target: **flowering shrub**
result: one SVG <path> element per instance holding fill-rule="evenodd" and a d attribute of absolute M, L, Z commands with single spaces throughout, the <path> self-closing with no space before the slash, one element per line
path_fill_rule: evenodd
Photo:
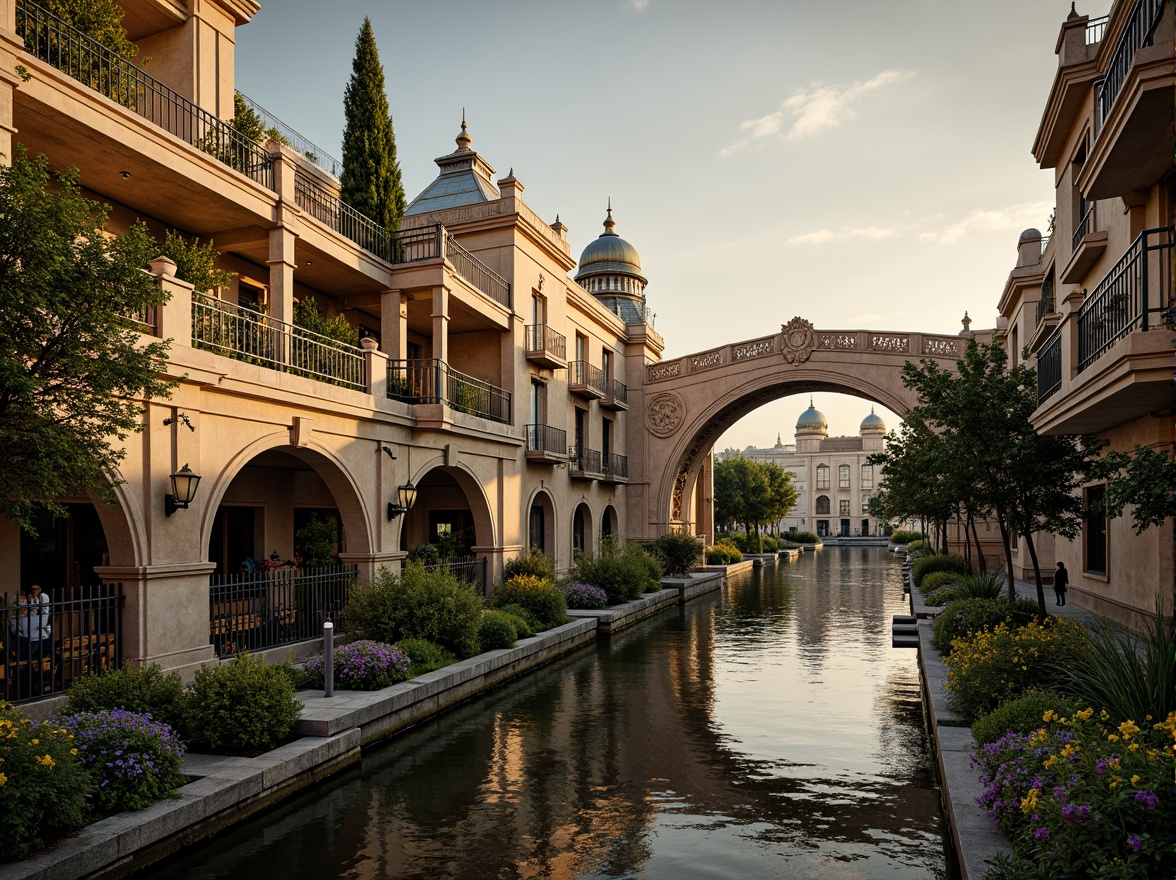
<path fill-rule="evenodd" d="M 25 858 L 51 840 L 84 824 L 87 794 L 91 789 L 91 783 L 77 755 L 72 736 L 64 728 L 52 723 L 33 724 L 21 711 L 6 703 L 0 703 L 0 862 Z"/>
<path fill-rule="evenodd" d="M 68 716 L 61 721 L 62 726 L 73 735 L 75 748 L 95 785 L 91 801 L 95 811 L 102 817 L 126 810 L 142 809 L 165 797 L 175 796 L 176 788 L 187 781 L 181 771 L 184 746 L 172 728 L 165 723 L 153 721 L 149 714 L 116 709 L 105 709 Z"/>
<path fill-rule="evenodd" d="M 528 610 L 537 618 L 544 629 L 563 623 L 566 617 L 566 601 L 562 592 L 551 579 L 528 574 L 522 574 L 509 579 L 495 589 L 492 599 L 493 605 L 499 609 L 508 605 L 519 605 Z"/>
<path fill-rule="evenodd" d="M 127 666 L 75 679 L 68 692 L 69 699 L 61 714 L 70 715 L 107 709 L 119 708 L 134 712 L 149 713 L 155 720 L 176 727 L 181 723 L 187 695 L 179 672 L 164 673 L 160 664 L 153 663 L 143 666 Z"/>
<path fill-rule="evenodd" d="M 377 690 L 407 679 L 411 661 L 408 654 L 390 645 L 369 640 L 359 640 L 336 648 L 334 652 L 334 685 L 343 690 Z M 305 667 L 310 687 L 319 688 L 324 686 L 325 666 L 323 653 L 309 657 Z"/>
<path fill-rule="evenodd" d="M 923 578 L 933 572 L 951 572 L 961 575 L 968 574 L 971 570 L 967 561 L 961 556 L 957 554 L 935 554 L 921 557 L 913 564 L 912 575 L 915 586 L 922 589 Z"/>
<path fill-rule="evenodd" d="M 564 589 L 568 608 L 577 609 L 603 609 L 607 604 L 608 597 L 604 590 L 593 585 L 573 582 L 567 585 Z"/>
<path fill-rule="evenodd" d="M 1004 622 L 1014 628 L 1036 620 L 1037 610 L 1036 601 L 1019 599 L 1011 605 L 1004 599 L 965 598 L 951 601 L 935 619 L 931 645 L 943 655 L 951 654 L 953 641 L 965 640 L 974 634 Z M 934 574 L 926 577 L 925 582 L 933 578 Z"/>
<path fill-rule="evenodd" d="M 1176 873 L 1176 841 L 1171 834 L 1176 825 L 1176 790 L 1173 786 L 1173 763 L 1176 759 L 1176 711 L 1159 723 L 1147 721 L 1142 729 L 1131 720 L 1112 727 L 1105 711 L 1097 717 L 1089 707 L 1066 719 L 1049 710 L 1043 714 L 1043 725 L 1031 734 L 1011 733 L 977 751 L 971 758 L 982 773 L 983 794 L 976 801 L 1009 838 L 1018 857 L 1032 864 L 1037 876 L 1057 878 L 1104 876 L 1139 879 L 1169 877 Z"/>
<path fill-rule="evenodd" d="M 1062 619 L 1050 619 L 1045 625 L 1034 622 L 1017 629 L 1002 623 L 967 639 L 953 641 L 951 654 L 943 659 L 949 670 L 946 682 L 952 708 L 970 722 L 1001 704 L 1048 680 L 1055 666 L 1078 663 L 1088 648 L 1089 640 L 1082 624 Z"/>

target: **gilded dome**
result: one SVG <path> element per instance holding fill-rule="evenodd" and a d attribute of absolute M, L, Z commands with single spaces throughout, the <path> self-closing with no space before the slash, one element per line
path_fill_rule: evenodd
<path fill-rule="evenodd" d="M 802 432 L 816 432 L 827 433 L 828 425 L 826 418 L 820 411 L 816 410 L 814 405 L 810 402 L 810 406 L 798 419 L 796 426 L 796 431 L 798 434 Z"/>
<path fill-rule="evenodd" d="M 883 434 L 886 430 L 885 424 L 882 418 L 876 414 L 872 408 L 871 413 L 862 420 L 860 427 L 860 434 L 875 433 Z"/>
<path fill-rule="evenodd" d="M 645 280 L 641 273 L 641 266 L 639 254 L 633 246 L 615 233 L 615 225 L 610 206 L 604 223 L 605 231 L 595 240 L 589 243 L 581 255 L 575 280 L 579 281 L 587 276 L 607 273 L 628 275 L 638 278 L 644 285 Z"/>

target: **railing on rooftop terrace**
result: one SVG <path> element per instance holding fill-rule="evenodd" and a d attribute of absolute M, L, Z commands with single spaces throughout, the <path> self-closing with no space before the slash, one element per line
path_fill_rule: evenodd
<path fill-rule="evenodd" d="M 298 207 L 330 228 L 382 259 L 393 262 L 390 246 L 390 236 L 384 228 L 317 184 L 312 179 L 301 173 L 295 173 L 295 197 Z"/>
<path fill-rule="evenodd" d="M 273 189 L 272 162 L 263 147 L 139 69 L 133 64 L 28 0 L 16 0 L 16 30 L 29 53 L 223 163 L 268 188 Z"/>
<path fill-rule="evenodd" d="M 1087 235 L 1094 231 L 1095 215 L 1096 202 L 1090 202 L 1075 229 L 1072 239 L 1072 248 L 1076 251 L 1079 247 L 1083 238 Z"/>
<path fill-rule="evenodd" d="M 439 359 L 418 359 L 414 360 L 388 360 L 388 397 L 413 404 L 443 404 L 455 410 L 502 423 L 511 423 L 511 396 L 510 392 L 455 370 Z"/>
<path fill-rule="evenodd" d="M 1037 402 L 1039 406 L 1046 400 L 1060 389 L 1062 380 L 1061 337 L 1061 329 L 1059 326 L 1050 336 L 1042 347 L 1037 356 L 1037 373 L 1038 391 Z"/>
<path fill-rule="evenodd" d="M 445 255 L 458 273 L 481 292 L 509 310 L 511 308 L 509 283 L 462 247 L 450 233 L 445 232 L 446 251 Z"/>
<path fill-rule="evenodd" d="M 1103 37 L 1109 16 L 1104 16 L 1087 20 L 1085 31 L 1085 45 L 1091 45 L 1100 41 Z"/>
<path fill-rule="evenodd" d="M 1083 302 L 1078 312 L 1079 357 L 1078 371 L 1085 369 L 1117 342 L 1127 336 L 1137 327 L 1145 331 L 1157 324 L 1160 316 L 1170 312 L 1168 292 L 1172 290 L 1172 267 L 1173 227 L 1143 230 L 1124 255 Z"/>
<path fill-rule="evenodd" d="M 341 162 L 332 156 L 244 94 L 237 92 L 248 108 L 253 111 L 266 129 L 276 131 L 289 146 L 298 151 L 309 161 L 333 176 L 338 177 L 342 170 Z"/>
<path fill-rule="evenodd" d="M 1138 0 L 1129 15 L 1128 21 L 1121 34 L 1103 78 L 1096 88 L 1095 99 L 1095 130 L 1096 136 L 1112 110 L 1133 63 L 1136 54 L 1140 48 L 1151 43 L 1167 0 Z"/>
<path fill-rule="evenodd" d="M 192 303 L 192 343 L 195 347 L 238 360 L 344 387 L 365 391 L 365 369 L 362 349 L 338 341 L 298 326 L 276 320 L 262 313 L 196 294 Z"/>

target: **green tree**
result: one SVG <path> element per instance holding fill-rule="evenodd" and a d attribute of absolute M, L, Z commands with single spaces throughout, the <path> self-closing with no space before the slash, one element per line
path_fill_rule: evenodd
<path fill-rule="evenodd" d="M 194 285 L 195 293 L 202 294 L 230 285 L 236 273 L 220 269 L 216 265 L 219 254 L 212 240 L 203 243 L 197 238 L 189 238 L 174 230 L 167 230 L 162 248 L 164 254 L 176 263 L 176 277 Z"/>
<path fill-rule="evenodd" d="M 876 517 L 888 520 L 916 519 L 924 523 L 931 523 L 936 537 L 942 537 L 945 524 L 951 513 L 953 500 L 947 479 L 947 465 L 950 455 L 943 437 L 931 429 L 922 410 L 916 406 L 904 420 L 899 433 L 889 431 L 883 452 L 872 454 L 867 461 L 883 469 L 883 477 L 878 490 L 871 497 L 869 511 Z"/>
<path fill-rule="evenodd" d="M 40 0 L 40 5 L 52 14 L 117 54 L 127 59 L 135 59 L 138 54 L 138 47 L 129 38 L 122 24 L 124 11 L 115 0 Z M 142 59 L 140 63 L 145 64 L 148 59 Z"/>
<path fill-rule="evenodd" d="M 757 461 L 737 456 L 715 463 L 713 479 L 713 501 L 716 521 L 722 523 L 742 523 L 749 534 L 754 530 L 758 542 L 761 526 L 786 516 L 795 506 L 799 494 L 791 482 L 791 474 L 775 463 Z"/>
<path fill-rule="evenodd" d="M 341 199 L 389 231 L 395 231 L 407 205 L 397 158 L 394 131 L 385 88 L 385 81 L 370 20 L 366 18 L 357 39 L 352 74 L 344 94 L 345 127 L 343 141 Z"/>
<path fill-rule="evenodd" d="M 110 504 L 114 501 L 112 473 L 125 454 L 120 444 L 131 433 L 143 429 L 144 399 L 169 396 L 172 383 L 162 377 L 169 341 L 143 342 L 128 317 L 162 305 L 167 298 L 143 269 L 159 248 L 141 222 L 122 235 L 110 235 L 105 228 L 109 208 L 81 197 L 76 168 L 57 174 L 54 188 L 45 156 L 30 159 L 18 144 L 12 166 L 0 167 L 0 332 L 0 513 L 31 531 L 33 513 L 40 507 L 63 517 L 68 511 L 53 499 L 70 495 L 88 495 Z"/>
<path fill-rule="evenodd" d="M 352 326 L 342 314 L 327 319 L 322 316 L 312 295 L 308 295 L 305 299 L 294 303 L 294 323 L 298 326 L 338 342 L 353 346 L 358 345 L 358 329 Z"/>
<path fill-rule="evenodd" d="M 1169 460 L 1168 454 L 1137 444 L 1132 453 L 1109 450 L 1095 466 L 1093 476 L 1107 481 L 1101 508 L 1111 518 L 1121 516 L 1126 506 L 1133 506 L 1132 517 L 1134 530 L 1138 535 L 1151 526 L 1161 525 L 1169 518 L 1176 515 L 1176 461 Z"/>

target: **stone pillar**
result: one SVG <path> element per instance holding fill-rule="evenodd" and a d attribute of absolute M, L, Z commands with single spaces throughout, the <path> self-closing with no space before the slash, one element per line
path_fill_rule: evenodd
<path fill-rule="evenodd" d="M 447 330 L 449 319 L 448 309 L 449 289 L 442 285 L 434 289 L 432 299 L 432 356 L 448 364 L 448 345 Z"/>
<path fill-rule="evenodd" d="M 364 352 L 365 376 L 365 387 L 375 400 L 385 400 L 387 396 L 388 357 L 378 350 L 378 344 L 374 338 L 367 337 L 359 341 Z"/>
<path fill-rule="evenodd" d="M 286 323 L 293 323 L 293 302 L 294 270 L 296 266 L 296 234 L 283 225 L 269 231 L 269 258 L 267 262 L 270 271 L 269 284 L 269 314 L 271 318 Z"/>
<path fill-rule="evenodd" d="M 696 488 L 696 515 L 695 534 L 702 539 L 707 546 L 714 544 L 713 487 L 713 449 L 704 458 L 700 475 Z"/>
<path fill-rule="evenodd" d="M 381 293 L 381 345 L 388 358 L 394 360 L 404 360 L 407 356 L 407 320 L 408 296 L 398 289 L 389 289 Z"/>
<path fill-rule="evenodd" d="M 155 276 L 158 286 L 170 295 L 168 302 L 160 309 L 156 319 L 156 331 L 162 339 L 173 339 L 182 344 L 190 344 L 192 331 L 192 297 L 194 285 L 175 277 L 176 263 L 166 256 L 160 256 L 149 263 L 151 273 Z"/>
<path fill-rule="evenodd" d="M 16 89 L 19 85 L 19 79 L 15 73 L 6 69 L 0 69 L 0 166 L 7 166 L 12 164 L 14 136 L 18 133 L 13 123 L 13 107 Z M 0 21 L 0 27 L 8 27 L 4 23 Z M 11 3 L 8 9 L 11 15 Z"/>
<path fill-rule="evenodd" d="M 386 567 L 394 572 L 398 572 L 407 553 L 401 550 L 370 553 L 339 553 L 339 559 L 342 564 L 357 566 L 359 582 L 369 582 L 377 576 L 380 568 Z"/>

